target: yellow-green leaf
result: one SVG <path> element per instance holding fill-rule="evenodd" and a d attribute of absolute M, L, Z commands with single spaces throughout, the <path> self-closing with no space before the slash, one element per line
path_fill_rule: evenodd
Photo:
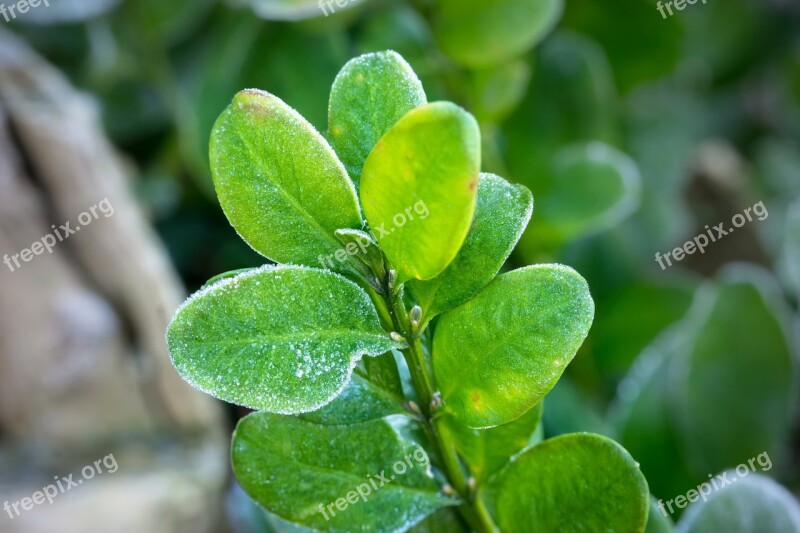
<path fill-rule="evenodd" d="M 369 155 L 363 170 L 360 191 L 366 217 L 382 249 L 397 273 L 400 284 L 409 279 L 430 279 L 442 272 L 457 254 L 468 232 L 475 208 L 480 162 L 480 133 L 475 119 L 460 107 L 448 102 L 437 102 L 418 107 L 408 113 L 383 136 Z"/>
<path fill-rule="evenodd" d="M 594 304 L 585 280 L 571 268 L 559 265 L 535 265 L 500 275 L 474 298 L 465 304 L 441 316 L 436 326 L 433 344 L 433 366 L 436 380 L 448 410 L 467 427 L 488 428 L 513 421 L 539 402 L 551 390 L 585 339 L 593 319 Z"/>

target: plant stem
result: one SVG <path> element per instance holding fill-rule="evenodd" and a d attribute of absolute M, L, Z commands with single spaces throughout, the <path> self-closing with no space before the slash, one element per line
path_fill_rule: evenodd
<path fill-rule="evenodd" d="M 387 289 L 384 296 L 392 318 L 395 330 L 406 338 L 408 345 L 402 352 L 407 363 L 414 387 L 421 403 L 420 408 L 423 414 L 423 428 L 433 444 L 440 459 L 447 479 L 465 503 L 458 508 L 463 517 L 477 533 L 492 533 L 497 530 L 484 504 L 470 487 L 455 446 L 446 438 L 441 425 L 443 419 L 435 412 L 438 407 L 433 405 L 436 392 L 431 370 L 425 358 L 419 333 L 412 331 L 405 306 L 400 296 Z"/>
<path fill-rule="evenodd" d="M 421 403 L 420 408 L 427 419 L 430 413 L 430 407 L 433 397 L 434 389 L 430 373 L 427 366 L 419 337 L 413 339 L 413 333 L 410 326 L 407 312 L 400 296 L 396 295 L 388 296 L 391 301 L 389 307 L 395 323 L 395 327 L 407 340 L 409 347 L 402 351 L 408 365 L 414 387 Z"/>

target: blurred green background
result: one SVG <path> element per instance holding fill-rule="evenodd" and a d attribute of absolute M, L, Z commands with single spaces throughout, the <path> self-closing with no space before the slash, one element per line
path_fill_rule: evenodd
<path fill-rule="evenodd" d="M 588 280 L 598 308 L 591 334 L 559 385 L 545 400 L 546 435 L 590 430 L 616 438 L 640 462 L 655 498 L 673 499 L 715 474 L 767 451 L 775 466 L 767 474 L 796 494 L 800 488 L 800 441 L 797 428 L 798 297 L 800 293 L 800 4 L 791 0 L 727 0 L 693 4 L 665 19 L 650 0 L 490 1 L 360 0 L 325 16 L 314 1 L 301 0 L 51 0 L 51 7 L 32 9 L 1 29 L 15 33 L 99 104 L 104 131 L 137 170 L 132 186 L 189 291 L 216 274 L 265 262 L 237 237 L 216 202 L 208 168 L 207 143 L 213 122 L 238 90 L 253 86 L 276 94 L 325 132 L 327 121 L 327 97 L 336 72 L 355 54 L 393 48 L 406 58 L 422 80 L 429 98 L 455 100 L 477 116 L 484 136 L 483 168 L 530 187 L 535 197 L 534 218 L 507 267 L 543 262 L 563 262 L 577 269 Z M 655 259 L 699 235 L 761 201 L 768 214 L 664 270 Z M 265 527 L 234 488 L 224 524 L 245 531 Z M 227 411 L 229 424 L 240 413 Z"/>

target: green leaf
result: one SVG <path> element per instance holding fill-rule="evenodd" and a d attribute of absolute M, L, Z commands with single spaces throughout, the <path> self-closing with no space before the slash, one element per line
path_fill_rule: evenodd
<path fill-rule="evenodd" d="M 314 0 L 246 0 L 254 12 L 260 17 L 269 20 L 278 20 L 293 21 L 332 16 L 341 10 L 349 9 L 367 0 L 346 0 L 344 7 L 339 6 L 339 2 Z"/>
<path fill-rule="evenodd" d="M 356 362 L 364 355 L 379 355 L 398 345 L 382 331 L 377 314 L 367 295 L 357 285 L 334 273 L 300 267 L 273 267 L 267 266 L 221 281 L 194 294 L 178 310 L 168 328 L 167 341 L 174 365 L 183 379 L 197 388 L 222 400 L 252 408 L 287 414 L 316 410 L 333 400 L 347 385 Z"/>
<path fill-rule="evenodd" d="M 443 51 L 459 64 L 469 67 L 484 67 L 510 59 L 527 51 L 540 41 L 555 25 L 563 11 L 563 0 L 440 0 L 434 12 L 433 27 L 435 35 Z"/>
<path fill-rule="evenodd" d="M 362 359 L 361 366 L 355 370 L 360 373 L 374 385 L 387 392 L 398 396 L 403 397 L 403 390 L 401 378 L 396 361 L 395 356 L 392 352 L 388 352 L 380 356 Z"/>
<path fill-rule="evenodd" d="M 356 193 L 343 166 L 325 139 L 295 111 L 275 96 L 262 91 L 247 90 L 238 93 L 233 102 L 219 117 L 212 133 L 210 153 L 212 172 L 218 197 L 228 219 L 245 241 L 259 253 L 278 263 L 291 263 L 309 266 L 318 265 L 321 257 L 333 254 L 342 247 L 333 232 L 342 228 L 360 228 L 362 223 Z"/>
<path fill-rule="evenodd" d="M 739 477 L 734 470 L 727 473 L 727 479 L 737 482 L 712 493 L 706 502 L 700 500 L 690 505 L 677 527 L 678 533 L 715 533 L 723 531 L 734 531 L 738 533 L 781 533 L 795 531 L 800 531 L 800 508 L 795 497 L 786 489 L 768 477 L 751 472 L 747 477 Z"/>
<path fill-rule="evenodd" d="M 620 386 L 616 408 L 621 442 L 639 459 L 656 497 L 667 499 L 707 480 L 707 473 L 722 471 L 766 450 L 771 453 L 781 447 L 787 438 L 793 394 L 796 384 L 791 342 L 785 327 L 788 313 L 772 277 L 750 266 L 725 269 L 718 283 L 709 283 L 698 292 L 689 314 L 645 350 Z"/>
<path fill-rule="evenodd" d="M 440 59 L 430 53 L 437 47 L 423 13 L 407 3 L 397 2 L 385 5 L 371 13 L 361 21 L 355 45 L 358 53 L 376 52 L 391 49 L 400 54 L 412 67 L 426 89 L 428 99 L 434 100 L 440 97 L 431 98 L 431 89 L 436 95 L 440 90 L 437 63 Z"/>
<path fill-rule="evenodd" d="M 385 275 L 385 263 L 383 255 L 379 247 L 370 234 L 360 230 L 346 229 L 342 229 L 335 232 L 336 237 L 342 242 L 342 254 L 346 254 L 346 257 L 355 259 L 363 265 L 369 268 L 365 271 L 371 276 L 376 276 L 381 280 Z M 331 268 L 331 264 L 334 259 L 337 260 L 343 255 L 336 255 L 332 258 L 327 258 L 327 263 L 323 263 L 324 268 Z"/>
<path fill-rule="evenodd" d="M 565 145 L 596 140 L 612 143 L 618 119 L 616 110 L 619 106 L 616 90 L 608 59 L 603 49 L 587 37 L 559 30 L 536 51 L 531 84 L 523 103 L 503 126 L 504 137 L 508 143 L 507 155 L 511 176 L 536 191 L 537 198 L 541 189 L 548 186 L 547 170 L 554 153 Z"/>
<path fill-rule="evenodd" d="M 570 434 L 542 442 L 519 456 L 489 486 L 490 496 L 494 504 L 496 522 L 501 531 L 519 531 L 521 524 L 531 525 L 537 531 L 643 531 L 647 520 L 649 497 L 647 482 L 633 459 L 624 448 L 610 439 L 592 434 Z"/>
<path fill-rule="evenodd" d="M 569 364 L 588 333 L 594 315 L 594 305 L 586 281 L 571 268 L 560 265 L 536 265 L 513 271 L 499 276 L 469 302 L 441 316 L 434 332 L 433 368 L 436 379 L 448 410 L 467 427 L 486 428 L 510 422 L 521 416 L 540 401 L 550 391 Z"/>
<path fill-rule="evenodd" d="M 673 522 L 668 516 L 665 516 L 665 512 L 660 509 L 655 498 L 651 496 L 650 499 L 650 505 L 645 533 L 673 533 L 675 529 Z"/>
<path fill-rule="evenodd" d="M 618 12 L 610 12 L 605 5 L 598 3 L 583 3 L 579 9 L 568 9 L 563 23 L 573 30 L 596 41 L 612 60 L 613 75 L 625 93 L 636 87 L 669 76 L 679 64 L 683 47 L 688 45 L 684 39 L 684 25 L 686 17 L 674 16 L 663 19 L 653 3 L 640 0 L 617 0 Z M 704 29 L 706 37 L 710 29 L 707 22 Z M 695 56 L 703 55 L 702 52 L 689 52 Z M 620 17 L 618 13 L 625 13 L 626 17 Z M 636 47 L 629 46 L 633 42 L 637 43 Z M 631 24 L 630 20 L 636 20 L 637 24 Z M 709 6 L 705 5 L 703 10 L 707 10 Z"/>
<path fill-rule="evenodd" d="M 470 108 L 480 123 L 498 124 L 504 120 L 517 106 L 524 98 L 531 76 L 531 67 L 524 61 L 516 60 L 507 63 L 470 72 L 468 88 L 469 92 Z"/>
<path fill-rule="evenodd" d="M 689 308 L 696 284 L 678 280 L 661 280 L 657 283 L 642 283 L 630 284 L 615 291 L 608 297 L 597 301 L 596 319 L 592 335 L 592 355 L 597 366 L 611 384 L 615 384 L 631 366 L 636 357 L 669 325 L 678 321 L 685 315 Z M 647 312 L 640 311 L 647 308 Z"/>
<path fill-rule="evenodd" d="M 250 271 L 255 269 L 247 268 L 243 268 L 222 273 L 215 276 L 209 279 L 202 287 L 203 288 L 208 287 L 222 280 L 235 277 L 239 275 Z"/>
<path fill-rule="evenodd" d="M 528 236 L 533 242 L 560 244 L 569 240 L 602 232 L 614 226 L 634 212 L 639 204 L 641 189 L 641 178 L 636 164 L 626 155 L 613 147 L 597 142 L 566 147 L 554 156 L 551 172 L 552 180 L 548 189 L 537 197 L 537 223 L 531 227 Z"/>
<path fill-rule="evenodd" d="M 328 138 L 347 169 L 352 180 L 358 186 L 365 161 L 379 139 L 404 115 L 427 101 L 422 85 L 410 66 L 400 55 L 392 51 L 375 53 L 365 54 L 348 62 L 336 78 L 331 91 L 329 107 L 329 125 Z"/>
<path fill-rule="evenodd" d="M 641 464 L 641 469 L 647 478 L 653 494 L 660 498 L 670 498 L 685 491 L 703 479 L 692 474 L 676 425 L 675 412 L 670 395 L 672 384 L 668 378 L 674 360 L 689 349 L 692 334 L 682 324 L 666 331 L 637 358 L 628 374 L 618 387 L 618 396 L 612 408 L 612 417 L 616 423 L 620 443 L 633 454 Z"/>
<path fill-rule="evenodd" d="M 157 0 L 143 0 L 133 4 L 126 10 L 117 11 L 116 15 L 122 19 L 122 24 L 134 24 L 138 27 L 148 27 L 149 30 L 158 35 L 159 42 L 169 45 L 174 45 L 184 39 L 205 20 L 214 4 L 214 0 L 179 0 L 168 2 L 164 2 Z"/>
<path fill-rule="evenodd" d="M 316 411 L 297 415 L 301 419 L 323 425 L 342 425 L 358 423 L 386 417 L 392 415 L 405 413 L 402 397 L 382 389 L 356 373 L 352 377 L 347 386 L 333 401 Z"/>
<path fill-rule="evenodd" d="M 567 376 L 563 376 L 547 395 L 547 409 L 543 416 L 542 424 L 546 431 L 547 435 L 551 437 L 564 434 L 578 432 L 588 432 L 606 435 L 613 435 L 613 431 L 605 419 L 601 408 Z"/>
<path fill-rule="evenodd" d="M 533 197 L 528 189 L 520 185 L 512 185 L 496 175 L 482 173 L 479 180 L 477 203 L 472 225 L 463 246 L 456 257 L 446 270 L 432 280 L 424 281 L 413 280 L 408 284 L 423 311 L 424 322 L 469 300 L 493 279 L 512 251 L 530 219 L 533 209 Z"/>
<path fill-rule="evenodd" d="M 686 448 L 693 460 L 698 475 L 731 467 L 765 450 L 774 451 L 788 438 L 794 394 L 796 389 L 796 365 L 792 338 L 788 326 L 789 314 L 776 283 L 769 273 L 753 267 L 730 267 L 722 272 L 717 290 L 707 290 L 699 295 L 695 311 L 688 319 L 697 324 L 690 349 L 684 352 L 671 377 L 672 403 Z"/>
<path fill-rule="evenodd" d="M 460 454 L 467 461 L 471 474 L 480 482 L 489 479 L 509 463 L 515 455 L 526 450 L 539 442 L 537 432 L 540 427 L 544 402 L 540 402 L 521 417 L 510 423 L 487 429 L 474 429 L 468 428 L 459 423 L 454 417 L 447 415 L 443 422 L 443 426 L 455 444 Z"/>
<path fill-rule="evenodd" d="M 321 531 L 396 531 L 408 529 L 434 511 L 457 502 L 442 495 L 431 473 L 427 457 L 417 443 L 405 436 L 411 429 L 410 418 L 395 416 L 347 426 L 318 425 L 295 417 L 285 417 L 264 413 L 253 413 L 240 421 L 234 434 L 232 446 L 232 462 L 235 475 L 247 493 L 264 508 L 284 519 Z"/>
<path fill-rule="evenodd" d="M 411 533 L 440 533 L 444 532 L 451 533 L 469 533 L 470 530 L 465 527 L 464 522 L 460 519 L 458 511 L 451 507 L 440 510 L 426 518 L 426 519 L 408 530 Z"/>
<path fill-rule="evenodd" d="M 480 133 L 474 118 L 461 108 L 449 102 L 436 102 L 418 107 L 408 113 L 383 136 L 368 157 L 362 174 L 360 191 L 366 217 L 387 258 L 397 271 L 398 284 L 410 279 L 430 279 L 441 273 L 457 254 L 468 232 L 474 211 L 480 163 Z"/>

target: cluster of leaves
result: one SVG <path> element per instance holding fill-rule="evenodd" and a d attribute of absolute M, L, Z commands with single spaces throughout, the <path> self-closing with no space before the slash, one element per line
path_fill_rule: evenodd
<path fill-rule="evenodd" d="M 637 464 L 621 446 L 600 435 L 576 434 L 540 441 L 541 402 L 563 373 L 588 333 L 595 309 L 587 284 L 573 269 L 559 265 L 536 265 L 497 275 L 532 216 L 533 196 L 526 188 L 481 172 L 480 130 L 472 115 L 450 102 L 430 102 L 409 65 L 395 52 L 383 52 L 356 57 L 342 69 L 331 90 L 328 132 L 323 137 L 293 109 L 271 94 L 256 90 L 241 91 L 216 122 L 211 140 L 212 173 L 219 200 L 232 225 L 249 246 L 278 264 L 222 275 L 191 297 L 176 314 L 167 331 L 168 344 L 177 370 L 190 384 L 221 399 L 259 410 L 240 421 L 231 446 L 234 470 L 244 489 L 268 511 L 289 522 L 324 530 L 407 530 L 438 510 L 435 520 L 451 519 L 450 531 L 462 528 L 447 508 L 457 506 L 466 525 L 477 531 L 515 530 L 525 523 L 549 531 L 567 523 L 586 529 L 643 530 L 648 512 L 648 489 Z M 405 475 L 343 513 L 322 510 L 420 445 L 428 451 L 433 468 Z M 332 270 L 315 268 L 323 257 L 355 244 L 343 260 L 330 262 Z M 424 220 L 407 208 L 421 202 L 428 208 Z M 381 239 L 371 229 L 390 228 Z"/>

